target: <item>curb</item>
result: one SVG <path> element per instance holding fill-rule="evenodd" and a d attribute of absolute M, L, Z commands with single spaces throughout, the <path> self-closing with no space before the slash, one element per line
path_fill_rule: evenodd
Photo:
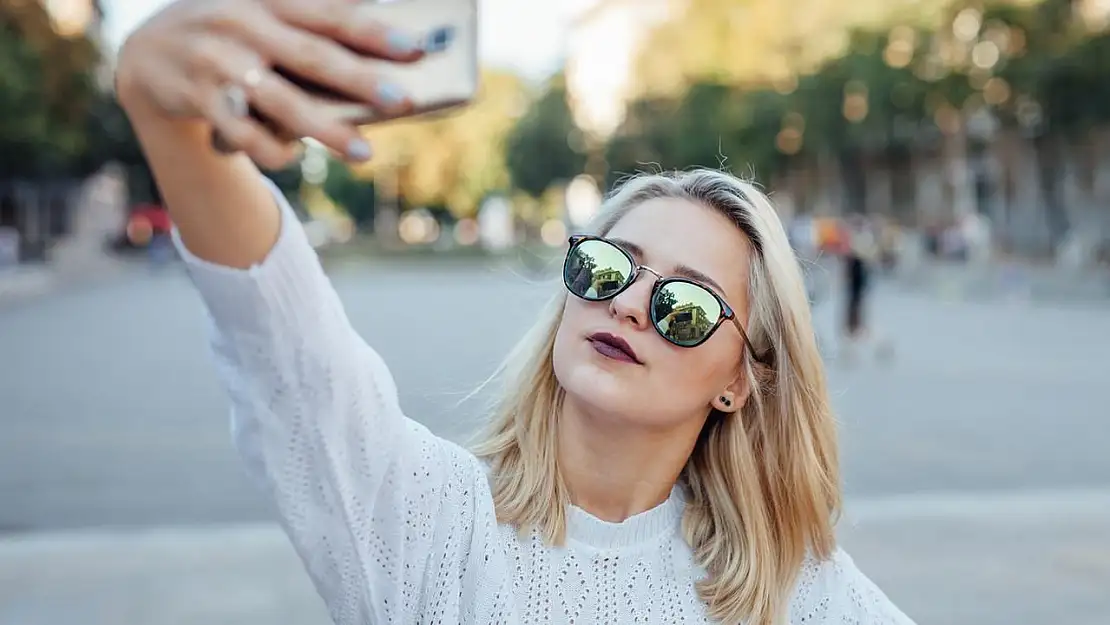
<path fill-rule="evenodd" d="M 35 298 L 51 292 L 58 282 L 58 276 L 54 270 L 45 268 L 26 269 L 18 268 L 17 269 L 0 272 L 0 307 L 1 307 Z"/>
<path fill-rule="evenodd" d="M 0 272 L 0 311 L 16 308 L 36 302 L 60 292 L 70 292 L 111 283 L 133 275 L 140 270 L 139 266 L 124 259 L 116 259 L 101 267 L 89 270 L 67 271 L 54 267 L 46 267 L 26 271 L 30 275 L 26 278 L 11 276 L 12 280 L 6 280 L 7 276 Z"/>

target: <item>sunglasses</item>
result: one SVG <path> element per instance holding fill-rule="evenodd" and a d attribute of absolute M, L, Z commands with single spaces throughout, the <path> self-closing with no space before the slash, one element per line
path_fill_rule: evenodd
<path fill-rule="evenodd" d="M 691 279 L 680 277 L 664 277 L 655 270 L 637 263 L 630 253 L 615 243 L 600 237 L 580 235 L 569 238 L 570 246 L 564 263 L 563 274 L 564 285 L 572 295 L 587 301 L 604 301 L 614 298 L 634 283 L 643 270 L 656 276 L 650 299 L 650 316 L 653 327 L 667 341 L 681 347 L 695 347 L 707 341 L 726 319 L 731 320 L 736 326 L 751 356 L 759 362 L 765 362 L 759 357 L 734 312 L 720 296 L 708 287 Z"/>

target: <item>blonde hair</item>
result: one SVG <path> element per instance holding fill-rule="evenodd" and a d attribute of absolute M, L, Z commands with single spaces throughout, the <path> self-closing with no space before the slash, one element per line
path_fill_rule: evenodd
<path fill-rule="evenodd" d="M 746 329 L 758 353 L 769 356 L 767 365 L 756 363 L 746 349 L 742 366 L 753 388 L 746 405 L 734 416 L 712 411 L 680 478 L 688 501 L 682 527 L 696 560 L 709 574 L 696 588 L 713 618 L 728 623 L 747 621 L 757 625 L 780 623 L 797 574 L 806 556 L 828 557 L 836 547 L 833 526 L 841 506 L 836 431 L 800 268 L 773 205 L 754 185 L 727 174 L 703 169 L 670 174 L 642 175 L 629 179 L 605 201 L 593 232 L 604 236 L 631 209 L 652 198 L 678 198 L 717 210 L 728 217 L 750 240 L 752 253 L 748 278 L 750 312 Z M 491 465 L 491 484 L 499 522 L 515 525 L 521 532 L 537 529 L 549 544 L 563 544 L 570 496 L 561 474 L 556 449 L 556 430 L 564 394 L 553 371 L 552 352 L 566 294 L 562 292 L 550 302 L 532 332 L 518 345 L 501 371 L 512 373 L 489 428 L 474 451 Z"/>

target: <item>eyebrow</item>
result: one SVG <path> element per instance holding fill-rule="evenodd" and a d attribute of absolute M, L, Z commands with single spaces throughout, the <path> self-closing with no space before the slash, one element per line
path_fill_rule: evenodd
<path fill-rule="evenodd" d="M 676 275 L 692 279 L 706 284 L 713 287 L 719 292 L 721 296 L 725 296 L 725 289 L 718 283 L 705 273 L 684 264 L 679 264 L 674 267 L 674 272 Z M 642 262 L 645 256 L 643 248 L 636 244 L 621 238 L 610 237 L 608 240 L 623 248 L 635 257 Z"/>

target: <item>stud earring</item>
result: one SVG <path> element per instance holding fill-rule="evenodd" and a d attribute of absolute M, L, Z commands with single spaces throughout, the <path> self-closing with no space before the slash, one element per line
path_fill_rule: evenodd
<path fill-rule="evenodd" d="M 728 398 L 723 396 L 719 398 L 721 402 L 722 402 L 725 407 L 730 407 L 731 405 L 731 400 Z"/>

